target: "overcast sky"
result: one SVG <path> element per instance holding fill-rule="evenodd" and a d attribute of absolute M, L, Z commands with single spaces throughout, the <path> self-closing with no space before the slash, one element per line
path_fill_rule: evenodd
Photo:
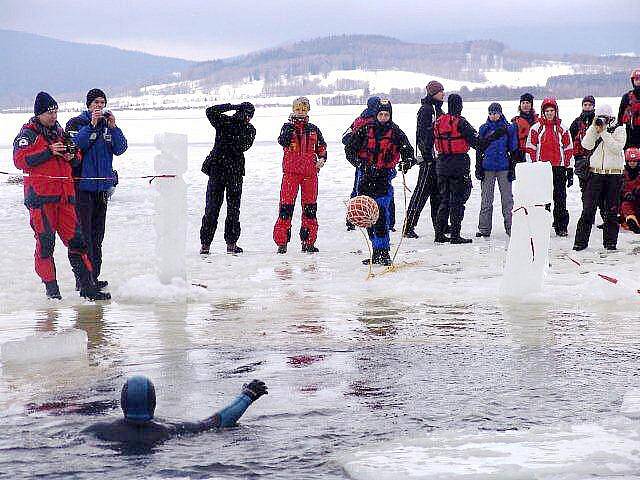
<path fill-rule="evenodd" d="M 578 51 L 589 53 L 640 52 L 640 0 L 528 0 L 516 2 L 512 0 L 361 0 L 246 0 L 242 1 L 224 0 L 110 0 L 99 2 L 59 0 L 0 0 L 0 28 L 39 34 L 65 40 L 105 44 L 128 49 L 195 60 L 206 60 L 230 56 L 298 40 L 343 33 L 378 33 L 408 41 L 433 42 L 491 38 L 502 41 L 515 48 L 544 52 L 567 53 Z"/>

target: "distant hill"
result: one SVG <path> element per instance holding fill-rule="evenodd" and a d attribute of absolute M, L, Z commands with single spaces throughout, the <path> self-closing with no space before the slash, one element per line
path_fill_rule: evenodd
<path fill-rule="evenodd" d="M 143 83 L 168 81 L 177 78 L 171 76 L 172 72 L 179 72 L 187 69 L 196 62 L 173 58 L 157 56 L 100 45 L 93 45 L 62 41 L 32 34 L 0 29 L 0 72 L 0 106 L 17 106 L 31 103 L 36 93 L 41 90 L 49 91 L 57 99 L 78 99 L 78 95 L 84 95 L 88 89 L 98 86 L 108 91 L 120 91 Z"/>

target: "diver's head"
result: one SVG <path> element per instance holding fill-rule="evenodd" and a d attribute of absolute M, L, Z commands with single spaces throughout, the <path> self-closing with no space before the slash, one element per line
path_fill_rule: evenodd
<path fill-rule="evenodd" d="M 146 422 L 153 419 L 156 402 L 155 388 L 153 383 L 145 376 L 138 375 L 128 378 L 123 387 L 121 393 L 121 407 L 123 411 L 125 419 L 134 422 Z"/>

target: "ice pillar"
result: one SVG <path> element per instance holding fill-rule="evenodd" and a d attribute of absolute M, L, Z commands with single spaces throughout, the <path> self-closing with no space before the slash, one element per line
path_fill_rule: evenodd
<path fill-rule="evenodd" d="M 536 162 L 534 163 L 519 163 L 516 167 L 516 179 L 513 183 L 514 204 L 511 234 L 503 277 L 502 292 L 506 296 L 517 297 L 541 291 L 549 259 L 550 234 L 552 219 L 551 213 L 545 208 L 545 204 L 551 204 L 553 195 L 553 182 L 551 165 L 547 162 Z"/>
<path fill-rule="evenodd" d="M 163 133 L 155 136 L 155 147 L 161 151 L 155 158 L 154 165 L 156 175 L 174 175 L 174 178 L 156 178 L 153 182 L 156 193 L 155 200 L 155 218 L 157 273 L 161 282 L 167 284 L 175 277 L 186 280 L 186 264 L 185 260 L 186 248 L 187 212 L 186 184 L 182 176 L 187 170 L 187 135 L 170 133 Z"/>

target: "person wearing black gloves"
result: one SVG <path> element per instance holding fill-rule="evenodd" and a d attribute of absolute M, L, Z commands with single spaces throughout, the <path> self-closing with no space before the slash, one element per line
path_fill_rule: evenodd
<path fill-rule="evenodd" d="M 619 108 L 618 117 L 618 123 L 626 127 L 627 140 L 625 148 L 634 147 L 640 147 L 640 68 L 636 68 L 632 72 L 630 77 L 632 89 L 623 95 Z"/>
<path fill-rule="evenodd" d="M 243 179 L 245 172 L 245 159 L 244 154 L 252 145 L 257 131 L 250 122 L 256 109 L 250 102 L 244 102 L 239 105 L 224 104 L 212 106 L 206 109 L 206 116 L 216 131 L 216 135 L 214 147 L 204 161 L 201 171 L 209 176 L 206 195 L 206 204 L 200 231 L 201 254 L 209 254 L 212 241 L 217 227 L 220 210 L 226 190 L 227 212 L 224 237 L 227 245 L 226 253 L 237 254 L 243 251 L 237 244 L 241 231 L 239 218 Z M 229 111 L 234 111 L 233 115 L 224 115 Z"/>
<path fill-rule="evenodd" d="M 360 167 L 362 172 L 358 189 L 359 194 L 368 196 L 374 199 L 378 205 L 380 214 L 377 221 L 368 231 L 373 250 L 373 258 L 364 260 L 364 264 L 372 260 L 374 264 L 391 265 L 392 261 L 389 254 L 390 245 L 389 230 L 389 207 L 392 195 L 391 182 L 396 166 L 405 173 L 415 164 L 414 151 L 405 133 L 392 120 L 392 106 L 390 100 L 382 99 L 379 104 L 375 122 L 362 127 L 354 133 L 345 148 L 346 157 L 349 162 Z"/>
<path fill-rule="evenodd" d="M 461 244 L 472 243 L 471 239 L 460 237 L 461 227 L 464 216 L 465 204 L 471 194 L 472 184 L 470 176 L 470 159 L 468 153 L 470 148 L 483 150 L 488 144 L 489 140 L 479 138 L 476 131 L 461 114 L 463 105 L 462 98 L 455 93 L 448 96 L 448 113 L 439 117 L 436 121 L 434 129 L 435 144 L 438 155 L 436 161 L 436 169 L 440 199 L 436 225 L 434 242 L 439 243 L 450 242 L 454 244 Z M 451 238 L 447 237 L 444 231 L 450 216 L 451 228 Z"/>
<path fill-rule="evenodd" d="M 588 128 L 592 123 L 595 116 L 595 98 L 590 95 L 583 97 L 582 104 L 582 113 L 574 120 L 569 128 L 573 144 L 574 168 L 574 173 L 578 178 L 581 192 L 583 192 L 586 184 L 587 177 L 589 173 L 589 157 L 591 152 L 585 149 L 582 145 L 582 140 Z"/>
<path fill-rule="evenodd" d="M 135 376 L 128 378 L 121 392 L 121 407 L 125 418 L 107 422 L 97 423 L 85 429 L 83 433 L 93 435 L 103 441 L 127 445 L 133 447 L 150 447 L 174 437 L 186 434 L 195 434 L 218 428 L 225 428 L 234 426 L 250 405 L 262 396 L 268 393 L 266 384 L 258 379 L 244 385 L 239 396 L 229 405 L 208 418 L 198 422 L 162 422 L 153 420 L 156 403 L 155 386 L 146 376 Z"/>
<path fill-rule="evenodd" d="M 481 206 L 479 216 L 478 231 L 475 237 L 487 237 L 491 236 L 494 190 L 496 180 L 500 191 L 502 211 L 505 231 L 508 236 L 511 231 L 511 221 L 513 205 L 512 182 L 515 178 L 515 152 L 518 147 L 518 139 L 515 125 L 508 123 L 503 114 L 501 104 L 492 102 L 488 109 L 488 121 L 479 128 L 479 136 L 491 142 L 484 151 L 476 150 L 476 162 L 475 175 L 477 179 L 481 181 Z"/>
<path fill-rule="evenodd" d="M 422 99 L 420 108 L 417 115 L 416 143 L 421 155 L 421 160 L 419 164 L 419 171 L 417 183 L 414 189 L 407 211 L 406 226 L 404 236 L 408 238 L 418 238 L 415 228 L 419 220 L 422 211 L 428 198 L 430 201 L 432 223 L 435 228 L 440 200 L 438 189 L 434 150 L 434 138 L 433 127 L 437 118 L 443 114 L 442 106 L 444 97 L 444 88 L 440 82 L 431 81 L 426 85 L 427 96 Z"/>
<path fill-rule="evenodd" d="M 612 109 L 609 105 L 604 105 L 596 110 L 596 116 L 592 124 L 588 128 L 582 141 L 583 146 L 592 152 L 589 158 L 589 172 L 582 197 L 583 201 L 583 210 L 577 225 L 573 250 L 581 251 L 587 247 L 597 208 L 599 207 L 604 220 L 603 231 L 603 245 L 606 250 L 616 250 L 619 230 L 618 216 L 625 164 L 624 147 L 626 140 L 625 126 L 615 124 L 615 119 Z"/>

